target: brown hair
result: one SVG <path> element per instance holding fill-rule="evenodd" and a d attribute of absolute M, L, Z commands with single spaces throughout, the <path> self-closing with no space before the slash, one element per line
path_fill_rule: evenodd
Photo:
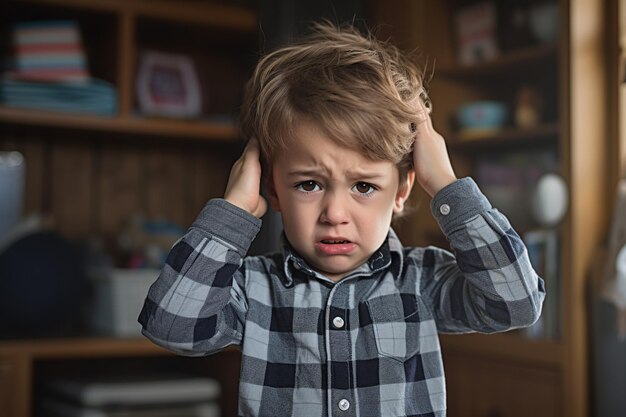
<path fill-rule="evenodd" d="M 264 160 L 271 165 L 278 151 L 286 147 L 298 121 L 305 119 L 315 124 L 325 134 L 339 144 L 359 151 L 372 160 L 389 160 L 398 165 L 402 179 L 406 176 L 412 162 L 411 151 L 414 139 L 414 124 L 422 121 L 413 100 L 424 93 L 422 74 L 417 65 L 402 55 L 396 46 L 375 39 L 370 33 L 363 35 L 352 25 L 336 26 L 326 21 L 312 25 L 312 33 L 297 43 L 279 48 L 261 58 L 247 86 L 241 114 L 241 127 L 244 138 L 257 137 Z"/>

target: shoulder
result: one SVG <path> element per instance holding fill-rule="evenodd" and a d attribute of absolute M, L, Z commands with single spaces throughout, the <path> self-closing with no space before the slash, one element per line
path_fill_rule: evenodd
<path fill-rule="evenodd" d="M 282 275 L 284 261 L 281 253 L 256 256 L 249 256 L 243 259 L 243 264 L 247 277 L 257 280 L 265 280 Z"/>

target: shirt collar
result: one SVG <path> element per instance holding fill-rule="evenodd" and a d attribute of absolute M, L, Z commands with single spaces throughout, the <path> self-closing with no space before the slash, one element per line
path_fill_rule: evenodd
<path fill-rule="evenodd" d="M 401 243 L 394 230 L 390 228 L 387 236 L 380 248 L 373 253 L 367 261 L 351 272 L 348 276 L 358 275 L 361 276 L 371 276 L 376 273 L 391 266 L 391 271 L 395 277 L 401 276 L 403 268 L 403 248 Z M 288 241 L 283 231 L 281 238 L 282 242 L 283 266 L 284 273 L 282 278 L 286 287 L 290 287 L 294 284 L 293 275 L 297 271 L 316 278 L 328 281 L 328 278 L 317 272 L 298 254 Z"/>

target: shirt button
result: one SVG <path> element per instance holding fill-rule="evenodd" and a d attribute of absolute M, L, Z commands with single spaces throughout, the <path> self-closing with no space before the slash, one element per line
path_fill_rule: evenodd
<path fill-rule="evenodd" d="M 447 204 L 442 204 L 439 209 L 441 214 L 444 215 L 448 215 L 450 212 L 450 206 Z"/>
<path fill-rule="evenodd" d="M 333 324 L 337 329 L 343 328 L 344 324 L 345 324 L 344 320 L 340 317 L 338 316 L 333 319 Z"/>
<path fill-rule="evenodd" d="M 341 411 L 346 411 L 349 409 L 350 405 L 349 401 L 347 399 L 343 399 L 339 401 L 338 406 Z"/>

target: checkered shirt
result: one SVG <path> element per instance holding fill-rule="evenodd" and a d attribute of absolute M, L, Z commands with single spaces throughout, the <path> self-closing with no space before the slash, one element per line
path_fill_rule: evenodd
<path fill-rule="evenodd" d="M 538 319 L 545 294 L 543 282 L 532 269 L 524 244 L 504 216 L 492 207 L 473 181 L 467 177 L 450 185 L 436 195 L 431 208 L 456 255 L 435 247 L 415 248 L 403 247 L 391 229 L 384 244 L 366 262 L 337 283 L 312 270 L 286 242 L 283 252 L 272 256 L 245 257 L 248 249 L 260 227 L 260 220 L 223 200 L 210 200 L 186 234 L 173 246 L 159 279 L 152 285 L 139 319 L 145 335 L 155 343 L 183 355 L 208 355 L 233 344 L 242 347 L 239 405 L 239 416 L 303 417 L 326 416 L 446 416 L 445 380 L 438 333 L 498 332 L 529 325 Z"/>

